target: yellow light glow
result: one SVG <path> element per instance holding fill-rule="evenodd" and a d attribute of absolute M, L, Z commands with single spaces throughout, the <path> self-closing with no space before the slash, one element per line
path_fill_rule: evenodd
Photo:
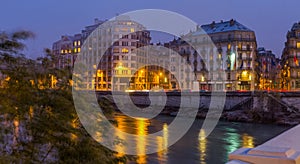
<path fill-rule="evenodd" d="M 205 163 L 206 154 L 207 148 L 207 142 L 205 130 L 201 129 L 199 133 L 199 135 L 198 139 L 199 143 L 198 147 L 200 154 L 200 161 L 201 163 Z"/>
<path fill-rule="evenodd" d="M 247 71 L 243 71 L 242 74 L 243 76 L 247 76 Z"/>
<path fill-rule="evenodd" d="M 31 119 L 34 115 L 34 111 L 33 106 L 30 106 L 29 111 L 29 115 Z"/>
<path fill-rule="evenodd" d="M 160 71 L 159 75 L 162 76 L 162 73 Z"/>
<path fill-rule="evenodd" d="M 300 42 L 297 42 L 297 48 L 300 48 Z"/>
<path fill-rule="evenodd" d="M 147 144 L 146 136 L 148 133 L 147 127 L 149 123 L 148 124 L 147 119 L 141 118 L 137 118 L 136 121 L 137 119 L 136 125 L 137 123 L 137 135 L 139 136 L 137 140 L 137 153 L 139 154 L 138 156 L 137 163 L 141 164 L 146 163 L 146 142 Z"/>
<path fill-rule="evenodd" d="M 204 82 L 204 76 L 201 76 L 201 81 Z"/>
<path fill-rule="evenodd" d="M 128 53 L 130 51 L 126 48 L 124 48 L 120 51 L 123 53 Z"/>
<path fill-rule="evenodd" d="M 165 84 L 167 81 L 167 77 L 165 77 L 164 80 Z"/>
<path fill-rule="evenodd" d="M 135 30 L 136 29 L 132 28 L 130 30 L 131 33 L 135 32 Z"/>
<path fill-rule="evenodd" d="M 254 138 L 253 137 L 248 135 L 249 134 L 243 134 L 242 138 L 243 140 L 243 147 L 248 148 L 253 148 L 254 146 Z"/>
<path fill-rule="evenodd" d="M 117 122 L 117 129 L 119 130 L 114 131 L 118 134 L 116 134 L 120 139 L 121 140 L 126 140 L 125 135 L 123 135 L 122 131 L 125 131 L 126 126 L 126 122 L 124 118 L 122 117 L 116 117 L 115 119 Z M 126 149 L 126 145 L 125 145 L 121 143 L 115 145 L 116 150 L 117 154 L 116 152 L 116 157 L 123 157 L 125 154 Z"/>
<path fill-rule="evenodd" d="M 231 44 L 228 44 L 228 49 L 231 49 Z"/>
<path fill-rule="evenodd" d="M 81 52 L 81 48 L 78 48 L 78 52 Z"/>

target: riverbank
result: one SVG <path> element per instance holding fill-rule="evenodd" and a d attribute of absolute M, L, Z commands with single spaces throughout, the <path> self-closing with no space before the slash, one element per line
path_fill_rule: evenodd
<path fill-rule="evenodd" d="M 202 119 L 206 118 L 208 111 L 211 107 L 212 96 L 224 101 L 224 107 L 219 107 L 216 110 L 216 118 L 221 114 L 217 111 L 223 111 L 220 119 L 226 121 L 256 123 L 283 125 L 292 125 L 292 126 L 300 124 L 300 109 L 298 109 L 299 104 L 297 103 L 300 97 L 300 93 L 296 92 L 269 93 L 265 92 L 226 92 L 225 96 L 224 93 L 216 93 L 213 95 L 209 92 L 201 93 L 199 98 L 199 93 L 183 93 L 177 92 L 166 93 L 166 101 L 163 101 L 163 97 L 162 93 L 151 93 L 151 101 L 149 93 L 137 93 L 129 93 L 130 97 L 128 101 L 123 101 L 119 102 L 121 106 L 128 110 L 132 109 L 132 105 L 144 108 L 152 106 L 154 112 L 158 109 L 164 108 L 159 114 L 166 115 L 175 116 L 180 108 L 186 108 L 185 113 L 187 116 L 191 116 L 195 114 L 188 113 L 189 110 L 198 106 L 198 110 L 197 117 Z M 116 107 L 115 100 L 121 100 L 126 99 L 127 93 L 114 93 L 114 95 L 108 92 L 97 92 L 98 101 L 107 100 Z M 209 117 L 214 117 L 211 111 Z M 146 112 L 151 112 L 148 108 Z M 212 100 L 216 102 L 220 100 Z M 226 98 L 222 97 L 226 96 Z"/>
<path fill-rule="evenodd" d="M 255 109 L 252 109 L 248 110 L 243 110 L 227 111 L 223 111 L 222 116 L 221 114 L 220 120 L 224 121 L 235 122 L 256 123 L 266 124 L 283 125 L 292 126 L 299 125 L 300 123 L 300 113 L 296 113 L 280 112 L 276 113 L 272 112 L 253 110 Z M 176 110 L 172 110 L 168 109 L 169 110 L 165 110 L 160 114 L 175 117 L 177 113 Z M 207 115 L 208 111 L 199 111 L 197 114 L 196 118 L 201 119 L 205 119 Z"/>

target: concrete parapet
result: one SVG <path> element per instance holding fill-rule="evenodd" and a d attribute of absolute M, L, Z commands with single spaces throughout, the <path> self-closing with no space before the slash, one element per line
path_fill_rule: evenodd
<path fill-rule="evenodd" d="M 258 164 L 265 164 L 269 163 L 276 164 L 300 164 L 300 144 L 299 140 L 300 132 L 300 125 L 297 126 L 274 138 L 267 142 L 257 147 L 252 149 L 248 148 L 242 148 L 237 150 L 229 155 L 229 160 L 233 160 L 227 163 L 229 163 L 229 164 L 236 160 L 243 162 Z"/>

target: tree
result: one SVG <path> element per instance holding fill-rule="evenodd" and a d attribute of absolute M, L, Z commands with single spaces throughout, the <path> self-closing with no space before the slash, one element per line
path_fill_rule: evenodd
<path fill-rule="evenodd" d="M 54 162 L 65 163 L 117 163 L 121 161 L 125 161 L 127 157 L 119 158 L 115 157 L 113 152 L 105 148 L 91 138 L 84 129 L 81 124 L 76 113 L 73 102 L 70 82 L 71 78 L 71 72 L 69 69 L 63 70 L 54 68 L 55 57 L 52 55 L 50 50 L 45 50 L 46 56 L 35 60 L 25 58 L 21 51 L 26 47 L 21 41 L 35 36 L 30 32 L 26 31 L 20 31 L 12 34 L 4 33 L 0 34 L 0 51 L 1 71 L 3 75 L 2 81 L 3 81 L 0 91 L 0 122 L 6 126 L 0 126 L 1 135 L 0 136 L 0 161 L 7 161 L 19 163 L 42 163 Z M 53 78 L 50 77 L 55 77 L 58 81 L 53 89 Z"/>

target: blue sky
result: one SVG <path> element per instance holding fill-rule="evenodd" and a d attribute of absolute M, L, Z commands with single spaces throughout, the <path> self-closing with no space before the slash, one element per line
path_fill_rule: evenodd
<path fill-rule="evenodd" d="M 143 9 L 161 9 L 173 11 L 188 17 L 199 24 L 205 24 L 213 22 L 211 21 L 230 20 L 232 17 L 256 32 L 258 46 L 263 46 L 274 51 L 277 56 L 280 56 L 286 39 L 286 33 L 294 23 L 300 21 L 300 12 L 299 8 L 300 4 L 300 0 L 291 0 L 287 1 L 281 0 L 252 0 L 248 1 L 236 0 L 190 0 L 186 1 L 180 0 L 154 0 L 150 1 L 132 0 L 111 0 L 107 1 L 93 0 L 82 1 L 76 0 L 49 0 L 45 1 L 31 0 L 21 1 L 12 0 L 1 2 L 0 11 L 0 30 L 11 31 L 22 29 L 30 30 L 36 33 L 37 37 L 28 43 L 28 57 L 34 58 L 42 55 L 42 48 L 51 48 L 53 42 L 59 39 L 62 34 L 71 34 L 79 33 L 85 26 L 93 23 L 94 18 L 107 19 L 114 17 L 118 13 L 122 13 L 134 10 Z"/>

